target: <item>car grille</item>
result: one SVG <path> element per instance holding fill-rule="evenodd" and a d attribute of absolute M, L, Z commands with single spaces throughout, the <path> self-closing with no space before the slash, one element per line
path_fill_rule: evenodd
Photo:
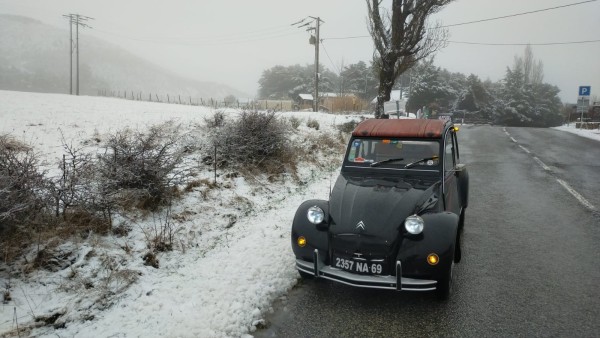
<path fill-rule="evenodd" d="M 341 256 L 354 257 L 360 257 L 368 259 L 387 259 L 392 254 L 393 244 L 388 240 L 375 237 L 358 234 L 337 234 L 332 236 L 331 246 L 333 253 Z M 355 253 L 359 253 L 359 255 L 355 255 Z"/>

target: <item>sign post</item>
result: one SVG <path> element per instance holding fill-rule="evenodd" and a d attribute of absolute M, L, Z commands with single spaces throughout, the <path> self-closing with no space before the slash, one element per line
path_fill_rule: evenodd
<path fill-rule="evenodd" d="M 587 112 L 589 106 L 589 102 L 591 91 L 591 86 L 580 86 L 579 88 L 577 106 L 577 111 L 581 113 L 580 122 L 582 123 L 581 126 L 583 127 L 584 118 L 583 117 L 584 112 Z"/>

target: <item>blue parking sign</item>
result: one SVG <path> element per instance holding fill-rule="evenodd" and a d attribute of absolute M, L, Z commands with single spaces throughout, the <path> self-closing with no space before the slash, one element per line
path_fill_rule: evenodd
<path fill-rule="evenodd" d="M 579 96 L 590 96 L 591 90 L 591 86 L 580 86 L 579 89 Z"/>

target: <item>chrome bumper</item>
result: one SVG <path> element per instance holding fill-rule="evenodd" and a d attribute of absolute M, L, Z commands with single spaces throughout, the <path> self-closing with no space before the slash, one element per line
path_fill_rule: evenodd
<path fill-rule="evenodd" d="M 400 261 L 396 261 L 396 276 L 362 275 L 352 273 L 330 266 L 324 265 L 320 258 L 316 249 L 313 255 L 313 262 L 304 261 L 300 259 L 296 259 L 296 266 L 298 270 L 315 276 L 317 278 L 322 278 L 353 286 L 358 287 L 404 291 L 431 291 L 436 290 L 437 281 L 433 280 L 427 280 L 408 278 L 402 277 L 402 266 Z"/>

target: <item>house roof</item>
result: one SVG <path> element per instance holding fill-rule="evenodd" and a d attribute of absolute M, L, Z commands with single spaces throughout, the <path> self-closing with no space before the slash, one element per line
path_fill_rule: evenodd
<path fill-rule="evenodd" d="M 313 100 L 313 98 L 312 94 L 299 94 L 299 97 L 303 100 Z"/>
<path fill-rule="evenodd" d="M 360 123 L 355 129 L 352 134 L 353 136 L 364 137 L 403 137 L 426 138 L 437 138 L 441 137 L 447 124 L 451 122 L 450 121 L 427 119 L 369 119 Z"/>

